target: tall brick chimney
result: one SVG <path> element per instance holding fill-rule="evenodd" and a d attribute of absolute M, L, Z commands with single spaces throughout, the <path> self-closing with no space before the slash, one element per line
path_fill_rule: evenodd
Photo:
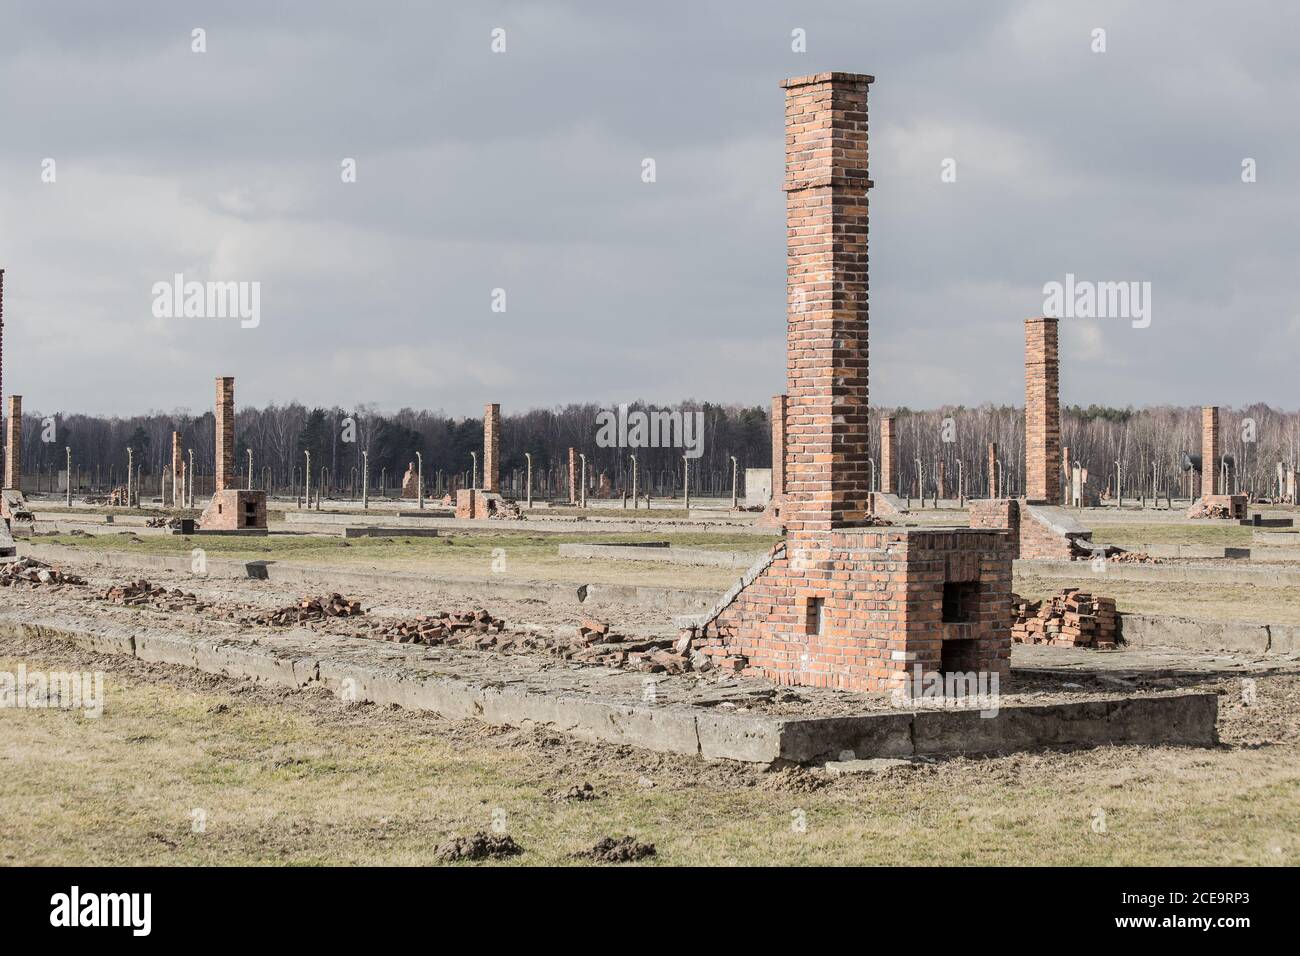
<path fill-rule="evenodd" d="M 483 491 L 499 493 L 500 489 L 499 469 L 500 465 L 500 404 L 487 404 L 485 408 L 484 425 Z"/>
<path fill-rule="evenodd" d="M 998 447 L 996 443 L 990 442 L 988 446 L 987 461 L 989 492 L 989 498 L 996 499 L 1000 497 L 1000 486 L 997 469 Z"/>
<path fill-rule="evenodd" d="M 1219 415 L 1219 406 L 1204 406 L 1202 410 L 1202 438 L 1201 497 L 1219 494 L 1220 448 Z"/>
<path fill-rule="evenodd" d="M 783 394 L 773 396 L 771 410 L 772 474 L 771 481 L 772 498 L 776 502 L 785 492 L 785 482 L 786 454 L 785 437 L 787 410 L 787 396 Z"/>
<path fill-rule="evenodd" d="M 827 530 L 861 523 L 867 517 L 869 489 L 868 364 L 868 91 L 872 76 L 829 72 L 784 80 L 785 100 L 787 227 L 787 328 L 786 525 L 789 530 Z"/>
<path fill-rule="evenodd" d="M 184 462 L 182 448 L 181 433 L 177 431 L 172 431 L 172 450 L 171 463 L 173 487 L 173 507 L 178 507 L 183 497 L 180 493 L 180 489 L 184 487 Z"/>
<path fill-rule="evenodd" d="M 881 418 L 880 424 L 881 446 L 879 488 L 882 493 L 895 494 L 896 490 L 895 478 L 897 455 L 897 435 L 895 429 L 895 419 L 891 416 Z"/>
<path fill-rule="evenodd" d="M 1041 317 L 1025 320 L 1025 408 L 1026 500 L 1031 503 L 1057 505 L 1061 504 L 1061 459 L 1059 381 L 1058 324 L 1056 318 Z"/>
<path fill-rule="evenodd" d="M 568 478 L 569 504 L 576 504 L 578 499 L 578 460 L 576 449 L 571 446 L 568 450 Z"/>
<path fill-rule="evenodd" d="M 234 487 L 235 460 L 234 405 L 234 377 L 217 377 L 216 383 L 215 426 L 215 475 L 214 492 L 219 492 Z"/>
<path fill-rule="evenodd" d="M 4 489 L 21 490 L 22 462 L 22 396 L 12 395 L 8 398 L 4 480 Z"/>

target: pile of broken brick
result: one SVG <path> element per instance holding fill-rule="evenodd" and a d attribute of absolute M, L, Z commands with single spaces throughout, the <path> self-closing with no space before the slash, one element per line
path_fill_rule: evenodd
<path fill-rule="evenodd" d="M 149 518 L 145 521 L 145 527 L 154 528 L 164 528 L 178 530 L 182 527 L 181 518 L 158 516 Z"/>
<path fill-rule="evenodd" d="M 1103 558 L 1110 562 L 1132 564 L 1159 564 L 1160 560 L 1145 552 L 1127 550 L 1115 545 L 1095 545 L 1088 541 L 1077 539 L 1070 539 L 1073 558 L 1077 560 Z"/>
<path fill-rule="evenodd" d="M 487 610 L 477 609 L 455 613 L 442 611 L 417 617 L 412 621 L 373 620 L 367 623 L 368 630 L 359 636 L 405 644 L 471 646 L 481 649 L 498 648 L 503 649 L 514 640 L 502 635 L 506 625 L 504 621 L 494 618 Z"/>
<path fill-rule="evenodd" d="M 583 663 L 625 668 L 647 673 L 681 674 L 690 671 L 704 672 L 713 668 L 713 662 L 707 655 L 692 649 L 692 633 L 684 630 L 677 639 L 628 639 L 611 631 L 607 623 L 591 619 L 584 619 L 578 629 L 578 637 L 565 648 L 557 648 L 556 652 L 567 659 Z"/>
<path fill-rule="evenodd" d="M 277 610 L 267 611 L 254 615 L 248 619 L 248 623 L 276 627 L 293 626 L 331 618 L 350 617 L 364 614 L 360 601 L 347 599 L 336 593 L 314 597 L 302 597 L 297 603 Z"/>
<path fill-rule="evenodd" d="M 1230 507 L 1220 503 L 1208 504 L 1198 499 L 1186 513 L 1186 517 L 1190 519 L 1229 519 L 1233 517 Z"/>
<path fill-rule="evenodd" d="M 177 588 L 168 588 L 151 584 L 148 580 L 141 579 L 111 586 L 99 594 L 100 599 L 111 603 L 128 607 L 144 607 L 164 611 L 206 611 L 214 617 L 233 617 L 233 614 L 200 599 L 193 593 Z"/>
<path fill-rule="evenodd" d="M 1012 640 L 1016 643 L 1107 649 L 1115 649 L 1119 639 L 1120 625 L 1115 599 L 1092 595 L 1077 588 L 1067 588 L 1041 601 L 1025 601 L 1013 594 L 1012 609 L 1013 613 Z"/>
<path fill-rule="evenodd" d="M 10 587 L 19 586 L 38 587 L 43 586 L 86 585 L 85 579 L 30 557 L 23 557 L 0 566 L 0 586 Z"/>

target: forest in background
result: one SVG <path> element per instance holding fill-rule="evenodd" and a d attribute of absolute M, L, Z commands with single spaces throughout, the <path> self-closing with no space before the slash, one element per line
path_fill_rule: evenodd
<path fill-rule="evenodd" d="M 246 485 L 247 451 L 253 450 L 253 486 L 288 494 L 301 487 L 305 452 L 311 452 L 313 486 L 324 480 L 328 494 L 359 494 L 363 451 L 368 454 L 370 494 L 399 487 L 402 474 L 421 452 L 426 486 L 431 494 L 469 484 L 473 452 L 482 457 L 482 419 L 456 419 L 435 411 L 409 409 L 384 414 L 372 408 L 311 408 L 294 403 L 237 409 L 235 466 Z M 31 491 L 53 488 L 70 446 L 79 490 L 100 490 L 125 482 L 129 447 L 143 480 L 142 491 L 155 493 L 164 469 L 170 465 L 172 430 L 180 431 L 184 448 L 194 450 L 196 494 L 210 492 L 214 449 L 214 414 L 174 411 L 123 417 L 23 414 L 24 487 Z M 501 475 L 508 491 L 523 488 L 526 452 L 532 454 L 535 496 L 567 494 L 567 448 L 586 454 L 590 487 L 605 473 L 613 489 L 631 488 L 629 454 L 638 456 L 639 488 L 658 497 L 681 493 L 684 465 L 681 448 L 598 448 L 598 414 L 607 407 L 591 403 L 502 414 Z M 1197 407 L 1108 408 L 1062 407 L 1062 444 L 1070 449 L 1071 460 L 1089 469 L 1096 489 L 1106 488 L 1118 467 L 1125 496 L 1185 494 L 1180 481 L 1189 454 L 1200 455 L 1200 411 Z M 918 410 L 882 408 L 872 409 L 872 447 L 879 449 L 879 417 L 893 413 L 899 440 L 898 485 L 903 494 L 916 494 L 917 459 L 921 464 L 926 495 L 934 494 L 935 463 L 944 461 L 949 494 L 953 494 L 960 461 L 968 496 L 987 493 L 987 443 L 997 442 L 1006 495 L 1024 492 L 1024 413 L 1019 407 L 985 405 Z M 673 410 L 703 413 L 702 456 L 689 462 L 693 495 L 730 495 L 732 455 L 736 458 L 743 493 L 744 469 L 771 467 L 769 407 L 685 402 Z M 1295 467 L 1300 440 L 1300 412 L 1285 412 L 1261 404 L 1221 411 L 1222 449 L 1236 461 L 1238 489 L 1257 495 L 1274 494 L 1278 461 Z M 650 408 L 636 402 L 631 411 Z"/>

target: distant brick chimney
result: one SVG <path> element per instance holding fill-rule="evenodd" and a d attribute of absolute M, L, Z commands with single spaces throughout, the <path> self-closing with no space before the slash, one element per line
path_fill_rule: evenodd
<path fill-rule="evenodd" d="M 870 76 L 831 72 L 784 80 L 785 102 L 787 229 L 787 388 L 785 525 L 792 532 L 852 526 L 867 518 L 869 490 L 868 359 L 868 93 Z"/>
<path fill-rule="evenodd" d="M 1025 321 L 1025 408 L 1026 500 L 1031 503 L 1057 505 L 1061 503 L 1061 454 L 1059 386 L 1058 320 L 1054 318 L 1034 318 Z"/>
<path fill-rule="evenodd" d="M 3 488 L 8 489 L 21 490 L 22 464 L 22 396 L 12 395 L 8 398 L 5 463 Z"/>
<path fill-rule="evenodd" d="M 771 480 L 771 489 L 773 500 L 780 499 L 785 491 L 785 463 L 786 457 L 785 436 L 787 409 L 787 396 L 782 394 L 773 396 L 771 410 L 772 473 Z"/>
<path fill-rule="evenodd" d="M 881 444 L 879 485 L 881 493 L 896 494 L 896 489 L 895 477 L 897 464 L 897 434 L 895 430 L 895 419 L 891 416 L 882 418 L 880 422 Z"/>
<path fill-rule="evenodd" d="M 234 391 L 234 377 L 217 377 L 216 382 L 215 425 L 215 469 L 214 492 L 219 492 L 234 487 L 235 464 Z"/>
<path fill-rule="evenodd" d="M 1219 494 L 1219 477 L 1221 454 L 1219 423 L 1220 411 L 1219 406 L 1204 406 L 1202 410 L 1202 432 L 1201 497 Z"/>
<path fill-rule="evenodd" d="M 180 431 L 172 431 L 172 454 L 171 461 L 173 488 L 173 507 L 178 507 L 183 499 L 181 490 L 184 486 L 184 464 L 181 435 Z"/>
<path fill-rule="evenodd" d="M 483 491 L 499 493 L 500 489 L 500 404 L 487 404 L 485 408 L 484 425 Z"/>

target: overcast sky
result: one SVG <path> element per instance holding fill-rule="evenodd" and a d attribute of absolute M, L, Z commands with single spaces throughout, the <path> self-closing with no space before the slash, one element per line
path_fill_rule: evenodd
<path fill-rule="evenodd" d="M 1062 319 L 1063 402 L 1300 405 L 1300 202 L 1294 180 L 1300 167 L 1300 4 L 1285 2 L 871 2 L 437 3 L 0 2 L 0 267 L 6 268 L 4 392 L 24 394 L 27 410 L 121 413 L 210 407 L 215 375 L 236 375 L 238 401 L 425 407 L 475 416 L 489 400 L 509 411 L 573 401 L 683 400 L 762 403 L 784 388 L 783 77 L 832 70 L 871 73 L 871 396 L 874 404 L 919 406 L 1023 401 L 1022 320 L 1044 311 L 1043 284 L 1065 279 L 1151 282 L 1151 326 L 1135 330 L 1127 319 Z M 154 317 L 152 286 L 179 273 L 187 279 L 260 282 L 261 325 L 244 329 L 236 319 Z M 357 160 L 357 182 L 341 182 L 344 158 Z M 206 53 L 191 52 L 193 29 L 206 30 Z M 1242 182 L 1243 159 L 1256 160 L 1257 182 Z M 492 312 L 493 289 L 506 290 L 506 312 Z M 644 158 L 655 159 L 656 182 L 641 181 Z M 806 31 L 806 53 L 791 50 L 794 29 Z M 505 53 L 492 52 L 493 29 L 505 30 Z M 956 182 L 940 180 L 947 158 L 956 160 Z"/>

